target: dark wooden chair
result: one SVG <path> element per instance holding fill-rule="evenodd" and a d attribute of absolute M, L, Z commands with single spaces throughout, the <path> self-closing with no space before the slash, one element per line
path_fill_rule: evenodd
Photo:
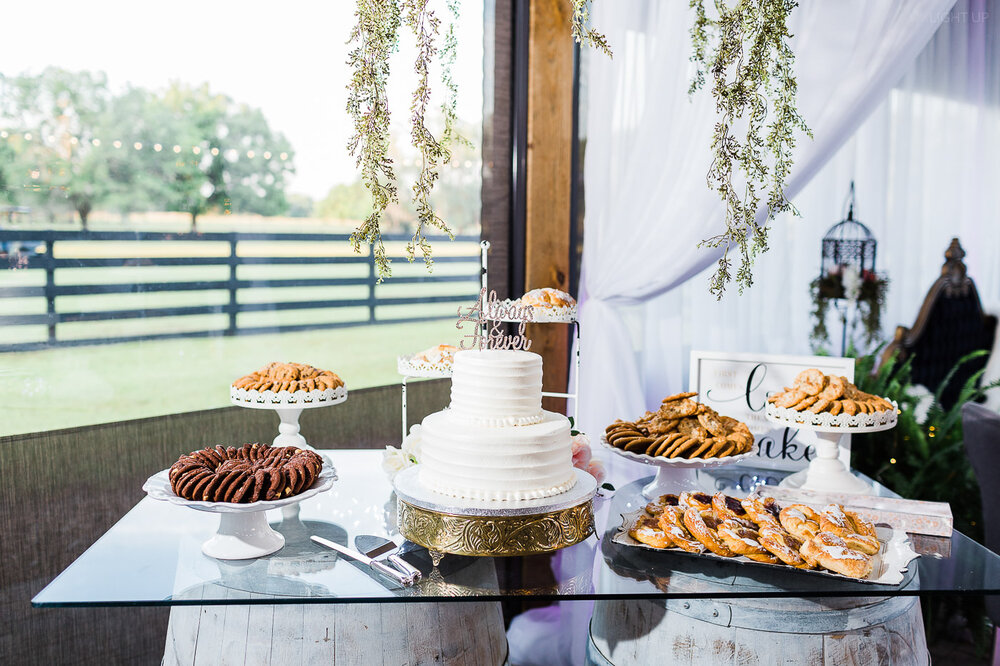
<path fill-rule="evenodd" d="M 975 350 L 992 350 L 997 322 L 996 317 L 985 314 L 974 281 L 968 277 L 963 259 L 966 254 L 957 238 L 953 238 L 946 252 L 941 274 L 929 290 L 913 326 L 909 328 L 898 326 L 893 341 L 886 347 L 881 360 L 885 361 L 898 352 L 900 361 L 912 357 L 912 381 L 935 391 L 962 357 Z M 989 357 L 984 355 L 965 364 L 959 369 L 942 394 L 942 405 L 949 409 L 956 403 L 960 390 L 971 376 L 986 365 Z"/>

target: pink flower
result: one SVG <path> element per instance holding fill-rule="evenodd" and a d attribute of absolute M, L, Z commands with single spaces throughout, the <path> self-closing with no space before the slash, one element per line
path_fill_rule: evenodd
<path fill-rule="evenodd" d="M 572 438 L 571 451 L 572 449 L 572 462 L 573 466 L 586 471 L 587 466 L 590 462 L 592 456 L 588 437 L 584 434 L 578 434 Z"/>
<path fill-rule="evenodd" d="M 601 484 L 606 475 L 606 471 L 602 462 L 598 460 L 593 460 L 586 466 L 585 470 L 595 478 L 598 484 Z"/>

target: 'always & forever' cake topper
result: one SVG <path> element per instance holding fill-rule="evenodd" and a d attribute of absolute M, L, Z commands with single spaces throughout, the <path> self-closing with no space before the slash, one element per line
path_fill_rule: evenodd
<path fill-rule="evenodd" d="M 495 291 L 490 291 L 487 299 L 487 290 L 484 286 L 475 305 L 467 308 L 459 307 L 456 327 L 463 330 L 465 321 L 476 323 L 472 334 L 465 334 L 459 346 L 462 350 L 477 349 L 499 349 L 528 350 L 532 344 L 525 335 L 526 323 L 533 321 L 532 308 L 507 301 L 499 301 Z M 501 329 L 502 321 L 520 321 L 516 335 L 507 334 Z M 466 347 L 466 339 L 471 339 L 471 344 Z"/>

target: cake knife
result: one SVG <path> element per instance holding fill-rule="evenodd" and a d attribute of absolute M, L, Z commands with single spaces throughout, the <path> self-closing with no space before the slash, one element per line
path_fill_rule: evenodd
<path fill-rule="evenodd" d="M 375 558 L 386 553 L 392 553 L 386 558 L 395 567 L 416 581 L 422 577 L 420 570 L 406 562 L 399 554 L 400 547 L 392 541 L 383 537 L 371 535 L 357 535 L 354 541 L 356 548 L 368 557 Z"/>
<path fill-rule="evenodd" d="M 394 581 L 404 587 L 412 586 L 415 582 L 413 578 L 402 573 L 391 567 L 364 555 L 354 550 L 318 536 L 313 535 L 309 538 L 316 543 L 332 549 L 341 554 L 366 564 L 372 570 Z"/>

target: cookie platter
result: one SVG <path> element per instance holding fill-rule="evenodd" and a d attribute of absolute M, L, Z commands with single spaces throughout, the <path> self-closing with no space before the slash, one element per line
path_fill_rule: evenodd
<path fill-rule="evenodd" d="M 642 543 L 629 536 L 629 531 L 633 529 L 638 519 L 646 513 L 643 508 L 622 515 L 622 526 L 617 530 L 612 538 L 613 542 L 620 545 L 652 552 L 695 558 L 703 558 L 754 567 L 763 567 L 770 570 L 778 570 L 809 576 L 817 576 L 840 579 L 849 582 L 888 585 L 898 585 L 904 582 L 910 562 L 919 556 L 911 547 L 908 537 L 904 531 L 884 526 L 876 526 L 877 537 L 881 546 L 878 554 L 873 557 L 873 566 L 871 574 L 865 578 L 854 578 L 830 571 L 815 569 L 801 569 L 781 564 L 771 564 L 752 560 L 744 556 L 724 557 L 708 551 L 701 553 L 690 553 L 676 547 L 660 549 Z"/>
<path fill-rule="evenodd" d="M 893 428 L 897 425 L 898 406 L 895 401 L 889 401 L 893 408 L 869 413 L 847 414 L 843 412 L 835 415 L 828 412 L 814 413 L 808 410 L 798 411 L 791 408 L 782 408 L 770 403 L 766 406 L 765 415 L 771 422 L 796 427 L 805 427 L 812 431 L 824 433 L 839 433 L 843 434 L 875 432 Z"/>
<path fill-rule="evenodd" d="M 313 485 L 296 495 L 276 500 L 264 500 L 247 503 L 217 502 L 188 500 L 175 494 L 171 487 L 168 469 L 160 471 L 147 479 L 142 488 L 150 498 L 193 509 L 220 515 L 219 528 L 213 536 L 202 544 L 202 552 L 209 557 L 228 560 L 249 559 L 264 556 L 280 550 L 284 544 L 284 537 L 269 526 L 266 517 L 266 511 L 291 506 L 331 488 L 338 476 L 328 456 L 318 454 L 323 460 L 323 467 Z"/>
<path fill-rule="evenodd" d="M 618 448 L 608 442 L 606 436 L 602 436 L 600 442 L 602 446 L 623 457 L 641 463 L 663 468 L 682 469 L 708 469 L 731 465 L 739 463 L 757 455 L 758 449 L 756 442 L 750 450 L 739 454 L 721 457 L 705 458 L 700 457 L 694 458 L 684 458 L 680 457 L 670 458 L 639 453 Z"/>

